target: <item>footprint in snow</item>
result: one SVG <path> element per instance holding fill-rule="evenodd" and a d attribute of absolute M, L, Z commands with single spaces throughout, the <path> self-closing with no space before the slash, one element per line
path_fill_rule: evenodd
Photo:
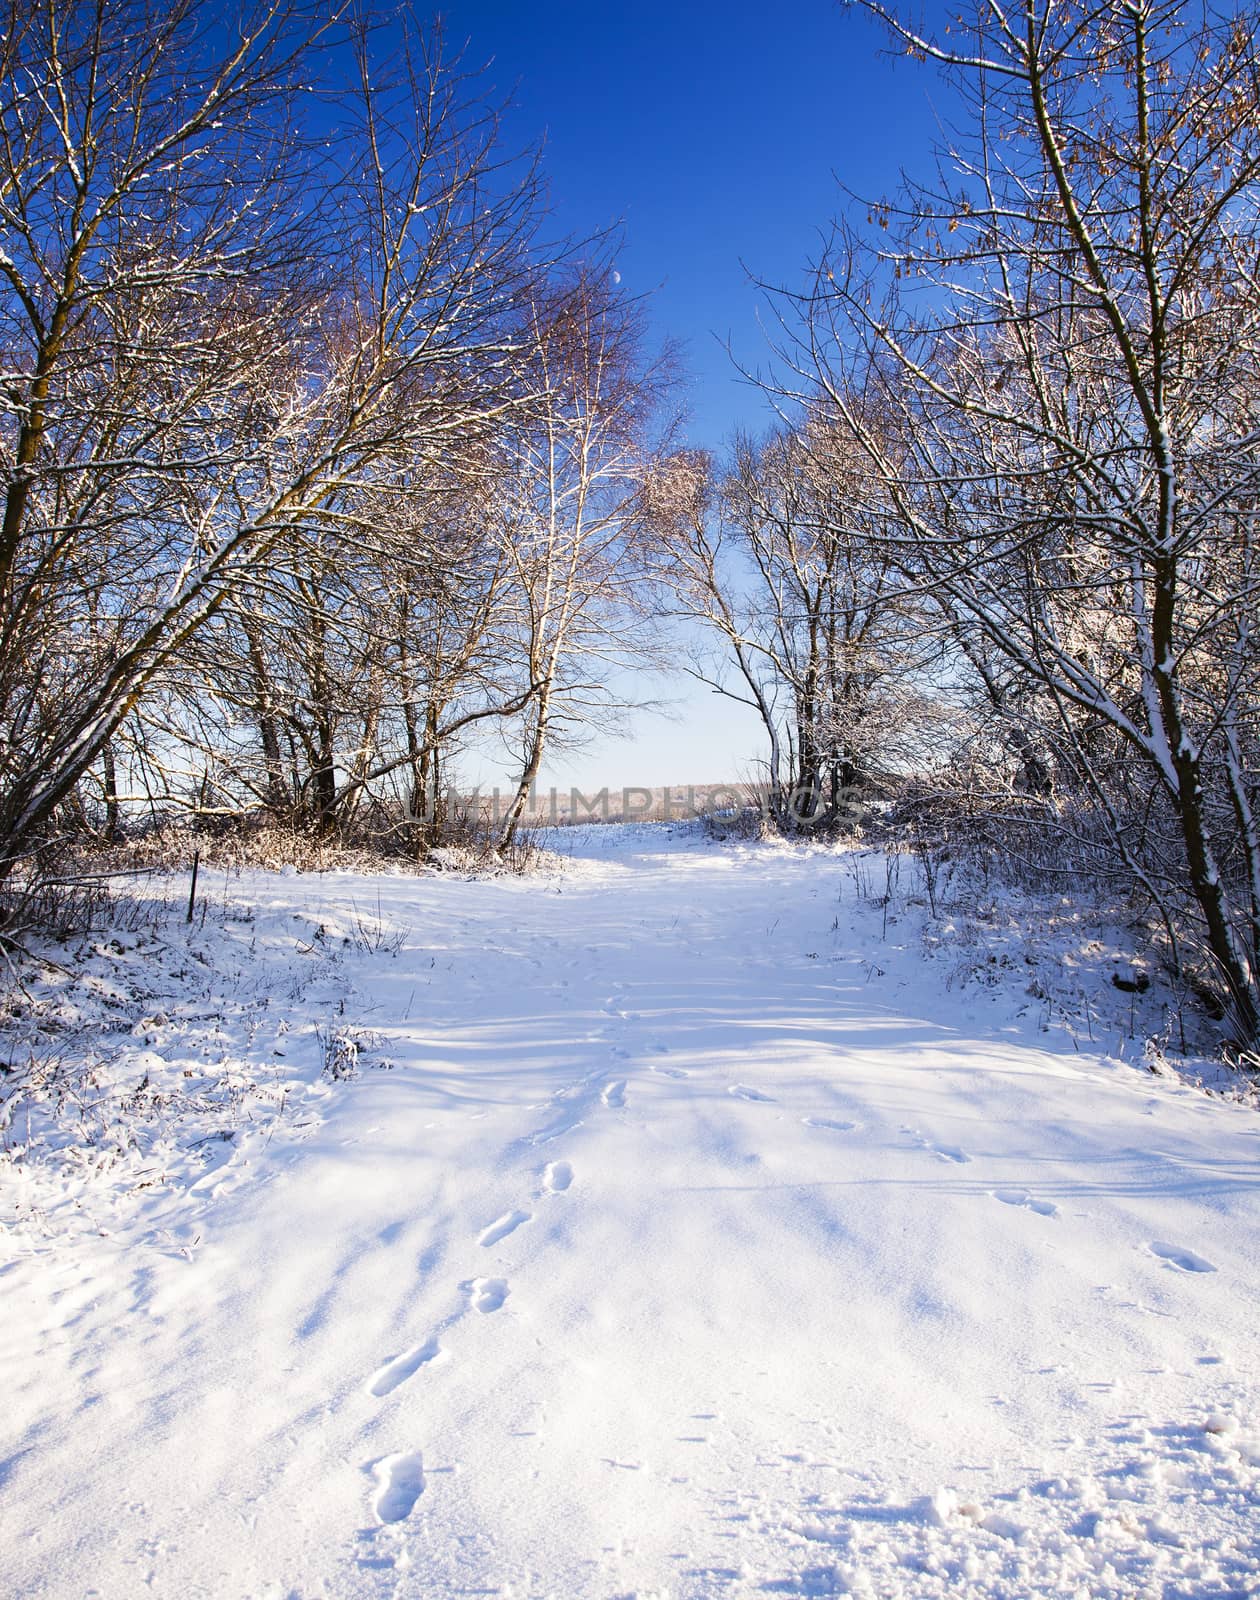
<path fill-rule="evenodd" d="M 626 1084 L 625 1080 L 618 1080 L 608 1083 L 601 1094 L 601 1100 L 604 1106 L 612 1108 L 622 1108 L 625 1104 L 625 1094 Z"/>
<path fill-rule="evenodd" d="M 917 1147 L 936 1155 L 939 1159 L 958 1164 L 968 1164 L 972 1158 L 959 1147 L 947 1145 L 936 1145 L 915 1129 L 903 1126 L 902 1131 L 910 1135 Z"/>
<path fill-rule="evenodd" d="M 566 1191 L 573 1182 L 573 1171 L 571 1165 L 563 1160 L 547 1164 L 542 1177 L 542 1188 L 544 1193 L 557 1194 Z"/>
<path fill-rule="evenodd" d="M 1029 1209 L 1039 1215 L 1047 1217 L 1057 1217 L 1059 1209 L 1053 1203 L 1034 1199 L 1027 1191 L 1011 1189 L 992 1190 L 994 1198 L 1007 1205 Z"/>
<path fill-rule="evenodd" d="M 928 1146 L 942 1160 L 960 1164 L 970 1163 L 971 1157 L 958 1147 L 951 1146 Z"/>
<path fill-rule="evenodd" d="M 491 1247 L 531 1220 L 531 1213 L 518 1209 L 504 1214 L 484 1229 L 480 1235 L 478 1242 L 484 1248 Z"/>
<path fill-rule="evenodd" d="M 1187 1249 L 1160 1241 L 1154 1241 L 1147 1246 L 1151 1252 L 1170 1266 L 1180 1270 L 1198 1273 L 1208 1273 L 1217 1271 L 1215 1266 L 1203 1257 Z"/>
<path fill-rule="evenodd" d="M 469 1297 L 470 1306 L 482 1313 L 489 1314 L 501 1308 L 509 1294 L 507 1282 L 501 1278 L 487 1278 L 479 1277 L 462 1283 L 460 1287 Z"/>
<path fill-rule="evenodd" d="M 763 1092 L 752 1087 L 740 1084 L 735 1084 L 728 1087 L 728 1093 L 734 1097 L 746 1101 L 768 1103 L 775 1103 L 774 1098 Z"/>
<path fill-rule="evenodd" d="M 529 1143 L 536 1146 L 551 1142 L 559 1138 L 581 1126 L 583 1119 L 577 1117 L 568 1120 L 562 1119 L 558 1122 L 547 1127 L 530 1137 Z"/>
<path fill-rule="evenodd" d="M 838 1132 L 850 1132 L 858 1129 L 859 1123 L 826 1117 L 813 1117 L 807 1116 L 801 1119 L 804 1126 Z"/>
<path fill-rule="evenodd" d="M 387 1456 L 373 1465 L 378 1487 L 372 1505 L 377 1519 L 382 1525 L 400 1522 L 409 1515 L 425 1486 L 421 1453 L 415 1452 Z"/>
<path fill-rule="evenodd" d="M 393 1359 L 380 1368 L 369 1385 L 369 1393 L 378 1398 L 385 1397 L 415 1374 L 422 1366 L 439 1363 L 447 1359 L 448 1354 L 441 1346 L 436 1336 L 431 1336 L 423 1343 Z"/>

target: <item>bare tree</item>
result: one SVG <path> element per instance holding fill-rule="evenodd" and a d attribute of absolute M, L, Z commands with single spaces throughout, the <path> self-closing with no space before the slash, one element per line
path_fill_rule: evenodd
<path fill-rule="evenodd" d="M 5 364 L 0 575 L 0 878 L 38 844 L 133 708 L 245 581 L 256 581 L 279 546 L 334 538 L 353 523 L 353 498 L 376 473 L 435 459 L 514 403 L 514 315 L 536 273 L 537 184 L 531 164 L 514 169 L 499 148 L 497 115 L 435 37 L 412 39 L 393 88 L 381 88 L 366 28 L 340 47 L 358 63 L 357 119 L 332 153 L 309 160 L 293 111 L 298 86 L 327 35 L 329 11 L 276 0 L 220 30 L 206 0 L 154 7 L 141 0 L 39 0 L 32 12 L 13 7 L 3 41 L 0 98 L 0 340 Z"/>
<path fill-rule="evenodd" d="M 528 698 L 524 709 L 520 774 L 502 821 L 501 843 L 510 845 L 558 723 L 586 721 L 602 698 L 602 680 L 613 657 L 627 660 L 642 607 L 637 603 L 635 578 L 641 570 L 638 524 L 642 478 L 653 449 L 651 430 L 672 378 L 669 354 L 652 361 L 645 353 L 641 308 L 616 289 L 610 269 L 596 263 L 538 300 L 532 314 L 536 401 L 534 412 L 514 440 L 503 486 L 507 543 L 519 616 L 519 646 Z"/>
<path fill-rule="evenodd" d="M 197 7 L 43 5 L 11 8 L 0 49 L 0 279 L 0 333 L 5 365 L 0 546 L 0 877 L 40 833 L 125 714 L 161 640 L 180 635 L 193 609 L 196 569 L 231 562 L 238 546 L 206 550 L 188 516 L 188 483 L 230 471 L 248 450 L 245 391 L 302 310 L 305 295 L 284 282 L 292 251 L 278 242 L 281 217 L 292 216 L 296 241 L 304 230 L 285 171 L 289 142 L 283 133 L 294 72 L 320 31 L 309 19 L 282 5 L 260 8 L 216 57 L 199 35 Z M 265 185 L 255 194 L 234 192 L 228 174 L 239 161 L 256 167 Z"/>
<path fill-rule="evenodd" d="M 917 32 L 872 2 L 905 50 L 942 64 L 973 111 L 972 138 L 947 151 L 937 183 L 871 209 L 869 229 L 841 229 L 808 297 L 794 361 L 851 423 L 866 449 L 873 481 L 898 509 L 903 565 L 934 592 L 980 656 L 1037 689 L 1023 704 L 1054 716 L 1056 745 L 1068 755 L 1127 870 L 1167 908 L 1174 899 L 1194 913 L 1174 930 L 1209 953 L 1242 1036 L 1260 1028 L 1260 868 L 1255 825 L 1259 664 L 1254 643 L 1257 365 L 1256 185 L 1260 172 L 1260 73 L 1254 9 L 1159 0 L 1109 0 L 1086 8 L 1026 0 L 1013 12 L 979 0 L 969 26 L 941 38 Z M 854 397 L 874 395 L 891 431 L 870 430 Z"/>
<path fill-rule="evenodd" d="M 716 655 L 701 649 L 692 670 L 715 690 L 752 707 L 766 735 L 768 795 L 777 826 L 785 830 L 833 826 L 851 817 L 853 805 L 870 781 L 924 755 L 923 739 L 936 712 L 928 668 L 936 651 L 921 602 L 907 595 L 900 571 L 883 535 L 886 513 L 872 510 L 858 487 L 861 454 L 850 434 L 821 406 L 796 427 L 782 429 L 761 443 L 737 440 L 730 471 L 710 485 L 711 464 L 698 457 L 676 457 L 654 481 L 651 490 L 664 551 L 665 571 L 681 613 L 721 641 Z"/>

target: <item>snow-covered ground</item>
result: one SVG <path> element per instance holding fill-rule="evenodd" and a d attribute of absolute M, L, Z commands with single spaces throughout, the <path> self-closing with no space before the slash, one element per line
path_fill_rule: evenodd
<path fill-rule="evenodd" d="M 52 1036 L 40 1064 L 56 1124 L 19 1112 L 4 1136 L 23 1156 L 0 1169 L 8 1248 L 0 1276 L 0 1591 L 9 1596 L 285 1600 L 350 1597 L 744 1600 L 764 1595 L 1186 1597 L 1260 1594 L 1260 1115 L 1208 1094 L 1050 1025 L 1024 974 L 965 984 L 908 911 L 890 920 L 860 894 L 863 868 L 841 852 L 712 845 L 685 831 L 608 828 L 569 836 L 586 858 L 532 879 L 204 875 L 205 919 L 143 914 L 45 984 L 73 1041 L 94 1004 L 98 1057 L 76 1099 Z M 66 1134 L 70 1110 L 93 1131 L 90 1160 Z"/>

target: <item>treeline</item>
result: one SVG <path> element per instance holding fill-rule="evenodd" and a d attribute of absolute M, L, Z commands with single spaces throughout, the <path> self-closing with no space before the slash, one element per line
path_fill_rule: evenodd
<path fill-rule="evenodd" d="M 937 33 L 921 33 L 869 0 L 899 50 L 939 66 L 951 84 L 951 121 L 963 130 L 930 179 L 839 223 L 803 294 L 772 294 L 782 334 L 772 395 L 786 423 L 774 438 L 738 449 L 733 472 L 717 473 L 703 456 L 677 457 L 656 482 L 680 590 L 725 646 L 728 667 L 699 667 L 759 711 L 771 745 L 770 776 L 792 820 L 825 818 L 882 768 L 918 772 L 922 808 L 948 818 L 956 836 L 1057 864 L 1066 889 L 1085 871 L 1138 891 L 1159 914 L 1170 961 L 1209 979 L 1241 1040 L 1260 1032 L 1260 527 L 1260 54 L 1255 7 L 1158 0 L 1024 0 L 1013 10 L 982 0 Z"/>
<path fill-rule="evenodd" d="M 772 292 L 780 335 L 770 395 L 782 425 L 723 460 L 670 446 L 671 361 L 649 350 L 640 308 L 620 290 L 608 242 L 554 243 L 537 166 L 506 144 L 495 103 L 433 30 L 282 0 L 230 22 L 205 0 L 42 0 L 9 9 L 0 48 L 0 466 L 0 884 L 28 876 L 68 836 L 114 836 L 135 803 L 272 816 L 332 836 L 374 817 L 418 853 L 443 836 L 453 768 L 466 741 L 492 730 L 516 765 L 498 842 L 509 843 L 551 742 L 608 715 L 611 673 L 651 658 L 656 618 L 681 615 L 693 672 L 753 707 L 767 736 L 766 789 L 781 828 L 848 826 L 860 797 L 909 790 L 924 837 L 955 834 L 1075 877 L 1086 872 L 1143 895 L 1161 921 L 1168 959 L 1213 987 L 1241 1040 L 1260 1034 L 1260 653 L 1256 635 L 1260 474 L 1260 55 L 1255 8 L 1174 0 L 1022 0 L 1014 12 L 980 0 L 936 35 L 917 32 L 870 0 L 896 47 L 945 73 L 957 138 L 931 179 L 839 221 L 803 292 Z"/>
<path fill-rule="evenodd" d="M 202 817 L 259 808 L 314 831 L 336 832 L 386 795 L 417 851 L 440 830 L 445 759 L 477 725 L 499 725 L 519 769 L 519 800 L 502 822 L 509 840 L 549 739 L 600 706 L 608 661 L 632 651 L 646 610 L 640 588 L 639 487 L 670 378 L 667 361 L 647 352 L 640 308 L 619 289 L 609 241 L 555 242 L 535 159 L 512 150 L 487 87 L 408 13 L 272 0 L 230 16 L 206 0 L 41 0 L 8 6 L 0 48 L 0 455 L 0 883 L 25 877 L 69 835 L 115 836 L 136 807 L 192 806 Z"/>

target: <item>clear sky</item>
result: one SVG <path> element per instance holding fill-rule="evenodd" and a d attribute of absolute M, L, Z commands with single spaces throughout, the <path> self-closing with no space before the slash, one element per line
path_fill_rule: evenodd
<path fill-rule="evenodd" d="M 649 293 L 653 326 L 685 345 L 691 442 L 719 450 L 735 428 L 762 429 L 769 420 L 764 401 L 739 377 L 722 345 L 729 340 L 741 362 L 754 367 L 766 358 L 758 292 L 748 277 L 798 284 L 829 220 L 845 204 L 836 180 L 861 194 L 879 196 L 895 190 L 901 168 L 922 173 L 929 167 L 941 92 L 932 70 L 888 55 L 885 36 L 859 9 L 835 0 L 782 0 L 777 6 L 745 0 L 642 0 L 618 5 L 595 0 L 456 0 L 442 11 L 451 43 L 468 39 L 468 65 L 489 63 L 489 81 L 515 101 L 508 131 L 521 144 L 545 137 L 544 165 L 560 227 L 577 235 L 620 223 L 627 239 L 617 265 L 630 292 Z M 637 713 L 625 734 L 600 739 L 566 760 L 550 762 L 542 782 L 583 787 L 720 780 L 741 775 L 760 748 L 752 716 L 677 676 L 648 686 L 647 692 L 676 701 L 672 715 Z"/>

